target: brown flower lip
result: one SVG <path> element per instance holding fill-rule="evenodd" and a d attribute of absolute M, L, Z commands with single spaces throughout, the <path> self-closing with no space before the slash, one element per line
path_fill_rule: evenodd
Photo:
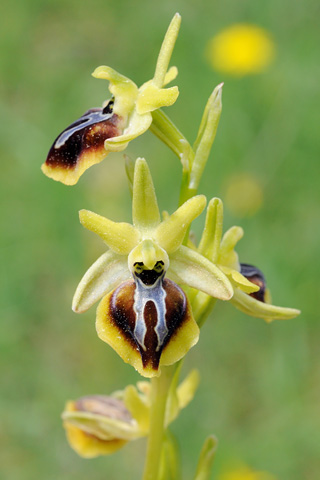
<path fill-rule="evenodd" d="M 155 371 L 158 369 L 161 355 L 163 350 L 171 339 L 188 319 L 190 315 L 185 294 L 180 287 L 170 280 L 166 278 L 161 283 L 166 295 L 165 298 L 165 322 L 167 331 L 162 344 L 159 344 L 159 339 L 155 330 L 158 320 L 159 313 L 154 301 L 148 300 L 144 307 L 143 316 L 146 327 L 145 342 L 145 348 L 141 346 L 135 335 L 136 317 L 136 313 L 134 308 L 136 284 L 132 280 L 125 282 L 113 292 L 109 299 L 108 312 L 112 322 L 131 345 L 132 348 L 137 349 L 140 353 L 143 365 L 145 368 L 149 363 Z"/>
<path fill-rule="evenodd" d="M 121 133 L 118 127 L 120 117 L 113 113 L 113 99 L 103 108 L 94 108 L 90 109 L 58 135 L 50 149 L 45 164 L 52 168 L 75 169 L 84 154 L 95 155 L 103 153 L 104 149 L 104 141 L 109 138 L 119 135 Z M 104 154 L 107 155 L 107 150 Z"/>
<path fill-rule="evenodd" d="M 240 266 L 240 273 L 250 281 L 260 287 L 259 291 L 251 293 L 250 295 L 257 300 L 265 303 L 266 281 L 264 276 L 261 270 L 254 266 L 249 264 L 241 263 Z"/>

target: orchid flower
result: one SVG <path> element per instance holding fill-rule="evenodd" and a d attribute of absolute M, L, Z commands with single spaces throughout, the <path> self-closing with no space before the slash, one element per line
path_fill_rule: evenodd
<path fill-rule="evenodd" d="M 68 185 L 73 185 L 77 183 L 80 177 L 89 167 L 102 161 L 110 151 L 123 151 L 130 141 L 141 135 L 148 130 L 152 122 L 152 112 L 160 108 L 174 104 L 179 94 L 178 86 L 163 88 L 177 77 L 177 67 L 168 67 L 180 27 L 181 16 L 177 14 L 173 17 L 166 34 L 158 58 L 154 77 L 139 88 L 133 81 L 107 66 L 100 66 L 92 73 L 95 78 L 109 80 L 109 90 L 112 95 L 111 100 L 105 102 L 102 108 L 94 108 L 89 110 L 69 126 L 56 138 L 42 167 L 42 171 L 49 177 Z"/>
<path fill-rule="evenodd" d="M 170 365 L 180 360 L 198 340 L 199 328 L 193 317 L 188 298 L 178 284 L 186 285 L 222 300 L 229 300 L 233 294 L 233 289 L 225 274 L 213 263 L 194 250 L 181 244 L 191 223 L 205 208 L 206 200 L 203 195 L 194 196 L 177 209 L 178 210 L 161 222 L 157 201 L 150 172 L 145 160 L 139 157 L 135 164 L 133 184 L 132 224 L 114 222 L 87 210 L 80 211 L 80 222 L 88 229 L 99 235 L 105 242 L 109 248 L 91 267 L 80 282 L 73 299 L 73 309 L 77 312 L 84 312 L 103 296 L 97 311 L 97 319 L 96 326 L 99 337 L 113 347 L 124 361 L 131 364 L 143 375 L 149 377 L 160 374 L 159 364 Z"/>

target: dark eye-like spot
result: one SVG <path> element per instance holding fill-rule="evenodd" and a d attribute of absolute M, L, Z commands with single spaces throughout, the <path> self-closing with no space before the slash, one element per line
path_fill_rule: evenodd
<path fill-rule="evenodd" d="M 102 112 L 104 114 L 109 114 L 113 113 L 114 100 L 112 98 L 103 109 Z"/>
<path fill-rule="evenodd" d="M 154 285 L 157 281 L 164 273 L 164 262 L 162 261 L 157 261 L 153 269 L 149 269 L 145 268 L 143 262 L 135 262 L 134 265 L 134 276 L 139 279 L 140 279 L 143 284 L 147 286 L 149 286 Z"/>
<path fill-rule="evenodd" d="M 162 273 L 164 269 L 164 263 L 163 261 L 159 261 L 155 264 L 154 269 L 157 273 Z"/>

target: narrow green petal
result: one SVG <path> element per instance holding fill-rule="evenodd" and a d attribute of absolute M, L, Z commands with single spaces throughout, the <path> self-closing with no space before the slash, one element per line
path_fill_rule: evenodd
<path fill-rule="evenodd" d="M 107 66 L 101 66 L 96 68 L 92 75 L 96 78 L 101 79 L 105 79 L 110 82 L 109 89 L 115 98 L 113 111 L 117 114 L 123 116 L 129 115 L 133 108 L 138 94 L 138 87 L 128 78 L 122 75 L 111 68 Z"/>
<path fill-rule="evenodd" d="M 238 257 L 238 254 L 234 251 L 234 247 L 243 236 L 244 233 L 242 228 L 238 226 L 233 226 L 225 233 L 223 237 L 221 242 L 219 259 L 217 263 L 221 264 L 239 271 L 240 268 Z"/>
<path fill-rule="evenodd" d="M 152 122 L 152 117 L 151 113 L 146 113 L 142 115 L 138 114 L 136 110 L 134 110 L 131 116 L 130 115 L 128 126 L 124 129 L 123 134 L 118 136 L 107 139 L 104 143 L 104 148 L 108 151 L 120 151 L 124 150 L 130 141 L 141 135 L 147 131 L 150 126 Z"/>
<path fill-rule="evenodd" d="M 240 288 L 243 292 L 247 293 L 251 293 L 256 292 L 260 290 L 260 288 L 258 285 L 251 282 L 239 272 L 235 270 L 228 267 L 222 266 L 224 265 L 219 265 L 219 268 L 229 277 L 231 281 L 235 286 Z"/>
<path fill-rule="evenodd" d="M 179 95 L 179 91 L 177 86 L 165 89 L 161 89 L 157 87 L 151 83 L 152 84 L 146 84 L 140 88 L 139 93 L 136 104 L 136 108 L 138 113 L 142 115 L 146 113 L 151 112 L 159 108 L 166 106 L 170 106 L 175 103 Z"/>
<path fill-rule="evenodd" d="M 207 258 L 214 263 L 217 263 L 218 258 L 219 254 L 220 244 L 222 235 L 223 221 L 223 205 L 222 201 L 218 198 L 214 198 L 210 200 L 208 205 L 206 218 L 205 225 L 203 232 L 202 237 L 200 241 L 198 251 Z"/>
<path fill-rule="evenodd" d="M 249 315 L 266 320 L 268 323 L 274 320 L 283 320 L 290 319 L 294 318 L 300 314 L 300 311 L 296 309 L 280 307 L 265 303 L 257 300 L 251 296 L 243 292 L 239 288 L 235 288 L 234 295 L 231 301 L 238 309 Z"/>
<path fill-rule="evenodd" d="M 159 225 L 156 230 L 154 235 L 157 242 L 169 253 L 176 251 L 180 246 L 191 223 L 197 216 L 199 216 L 205 207 L 206 203 L 206 199 L 204 195 L 199 195 L 190 199 L 186 202 L 176 211 Z"/>
<path fill-rule="evenodd" d="M 112 251 L 121 255 L 127 255 L 137 244 L 139 240 L 139 234 L 138 230 L 128 223 L 120 222 L 114 222 L 102 216 L 87 210 L 81 210 L 79 213 L 80 221 L 83 226 L 101 237 Z"/>
<path fill-rule="evenodd" d="M 156 226 L 160 223 L 160 216 L 156 196 L 151 174 L 146 161 L 142 158 L 138 158 L 136 161 L 135 167 L 133 189 L 133 198 L 132 211 L 133 223 L 138 229 L 147 230 Z"/>
<path fill-rule="evenodd" d="M 223 300 L 230 300 L 233 294 L 233 289 L 231 283 L 218 267 L 197 252 L 187 247 L 181 246 L 178 251 L 170 256 L 170 266 L 168 272 L 168 276 L 175 282 L 187 285 L 203 292 L 215 298 Z"/>
<path fill-rule="evenodd" d="M 80 313 L 84 312 L 103 296 L 113 289 L 122 282 L 128 279 L 131 275 L 128 269 L 126 257 L 117 254 L 109 250 L 100 257 L 88 270 L 80 282 L 77 288 L 73 299 L 72 308 L 75 312 Z"/>
<path fill-rule="evenodd" d="M 164 82 L 164 86 L 168 84 L 176 78 L 178 74 L 178 70 L 176 66 L 171 66 L 173 67 L 170 67 L 165 76 Z"/>

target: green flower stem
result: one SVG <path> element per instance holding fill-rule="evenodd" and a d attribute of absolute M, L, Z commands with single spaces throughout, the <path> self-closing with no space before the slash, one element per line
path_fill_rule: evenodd
<path fill-rule="evenodd" d="M 154 111 L 153 110 L 152 115 L 153 121 L 150 127 L 150 131 L 160 139 L 164 143 L 178 156 L 181 161 L 183 157 L 188 149 L 190 150 L 190 159 L 188 159 L 192 164 L 193 156 L 193 152 L 189 143 L 184 136 L 178 129 L 171 120 L 161 109 L 158 109 Z"/>
<path fill-rule="evenodd" d="M 201 292 L 199 292 L 196 297 L 192 302 L 192 308 L 195 319 L 200 329 L 201 328 L 212 311 L 215 305 L 217 300 L 214 298 L 206 295 Z M 200 297 L 201 295 L 201 301 Z"/>
<path fill-rule="evenodd" d="M 189 172 L 183 172 L 181 185 L 179 201 L 179 205 L 181 205 L 188 200 L 197 194 L 197 188 L 190 188 L 190 176 Z"/>
<path fill-rule="evenodd" d="M 159 109 L 152 112 L 153 121 L 149 130 L 155 135 L 175 153 L 181 161 L 183 169 L 182 176 L 182 180 L 180 192 L 179 205 L 181 205 L 186 201 L 196 194 L 196 189 L 191 189 L 189 185 L 190 183 L 190 171 L 191 171 L 194 159 L 194 152 L 190 144 L 184 136 L 174 124 L 171 120 L 162 110 Z"/>
<path fill-rule="evenodd" d="M 153 377 L 151 380 L 151 400 L 150 423 L 150 429 L 148 439 L 146 458 L 143 480 L 157 480 L 159 473 L 160 462 L 165 429 L 164 423 L 167 398 L 173 375 L 176 367 L 174 365 L 169 367 L 162 367 L 162 374 L 158 377 Z"/>

